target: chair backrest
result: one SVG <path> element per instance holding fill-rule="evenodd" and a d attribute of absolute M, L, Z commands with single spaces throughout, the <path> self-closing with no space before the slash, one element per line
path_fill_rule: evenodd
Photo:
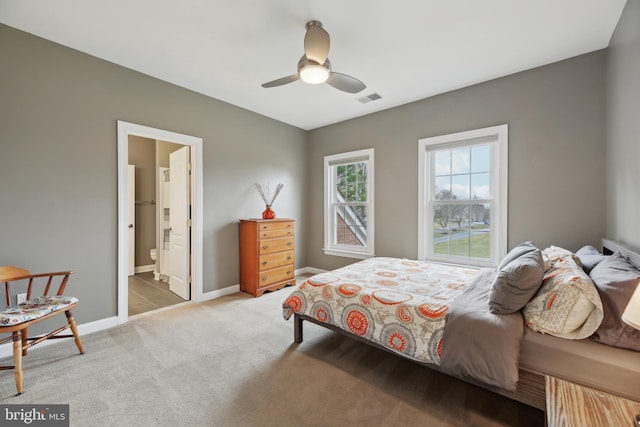
<path fill-rule="evenodd" d="M 19 280 L 20 278 L 24 278 L 30 275 L 30 271 L 25 269 L 20 268 L 13 266 L 0 266 L 0 282 L 4 282 L 8 281 Z"/>
<path fill-rule="evenodd" d="M 50 296 L 50 291 L 52 291 L 52 284 L 55 290 L 57 281 L 57 289 L 54 295 L 63 295 L 69 276 L 74 272 L 68 271 L 39 274 L 32 275 L 28 270 L 19 268 L 14 266 L 0 266 L 0 283 L 4 283 L 5 287 L 5 301 L 6 307 L 12 307 L 17 305 L 16 295 L 24 293 L 27 300 L 37 296 Z"/>

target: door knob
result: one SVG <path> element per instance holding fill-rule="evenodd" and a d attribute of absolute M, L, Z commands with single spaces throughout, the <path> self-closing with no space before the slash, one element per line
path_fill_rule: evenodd
<path fill-rule="evenodd" d="M 133 228 L 133 224 L 129 224 L 128 227 L 129 228 Z"/>

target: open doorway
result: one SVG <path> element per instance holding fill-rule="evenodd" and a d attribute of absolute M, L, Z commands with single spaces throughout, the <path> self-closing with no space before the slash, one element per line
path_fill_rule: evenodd
<path fill-rule="evenodd" d="M 165 306 L 187 301 L 198 301 L 202 293 L 202 139 L 130 123 L 118 121 L 118 322 L 124 324 L 133 313 L 129 312 L 130 298 L 144 297 L 145 286 L 156 298 L 156 303 Z M 136 292 L 130 292 L 130 286 L 133 282 Z"/>
<path fill-rule="evenodd" d="M 133 316 L 184 302 L 191 299 L 189 282 L 190 270 L 188 261 L 191 253 L 189 224 L 191 199 L 189 167 L 190 159 L 190 146 L 133 135 L 128 136 L 129 238 L 128 315 Z"/>

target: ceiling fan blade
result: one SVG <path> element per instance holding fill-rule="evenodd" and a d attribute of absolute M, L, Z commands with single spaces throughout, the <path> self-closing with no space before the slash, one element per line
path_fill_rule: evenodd
<path fill-rule="evenodd" d="M 328 84 L 339 90 L 350 93 L 357 93 L 361 91 L 366 88 L 365 84 L 359 80 L 353 77 L 340 73 L 332 72 L 326 82 Z"/>
<path fill-rule="evenodd" d="M 323 64 L 328 56 L 330 45 L 330 35 L 323 29 L 322 24 L 318 21 L 311 21 L 306 24 L 307 30 L 304 41 L 304 49 L 306 57 L 310 60 L 314 61 L 319 64 Z"/>
<path fill-rule="evenodd" d="M 289 76 L 278 79 L 265 83 L 261 85 L 263 88 L 268 88 L 275 87 L 287 84 L 298 80 L 299 79 L 299 75 L 298 74 L 294 74 L 294 75 Z"/>

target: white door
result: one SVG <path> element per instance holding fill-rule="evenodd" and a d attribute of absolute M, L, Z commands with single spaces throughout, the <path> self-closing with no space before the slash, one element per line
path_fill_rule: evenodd
<path fill-rule="evenodd" d="M 188 167 L 189 163 L 189 147 L 186 146 L 170 154 L 170 209 L 169 213 L 170 237 L 169 271 L 170 281 L 170 290 L 185 300 L 190 300 L 190 285 L 189 281 L 190 269 L 190 227 L 188 223 L 190 216 L 190 180 Z"/>
<path fill-rule="evenodd" d="M 128 275 L 131 276 L 135 275 L 135 165 L 128 165 L 128 232 Z"/>

